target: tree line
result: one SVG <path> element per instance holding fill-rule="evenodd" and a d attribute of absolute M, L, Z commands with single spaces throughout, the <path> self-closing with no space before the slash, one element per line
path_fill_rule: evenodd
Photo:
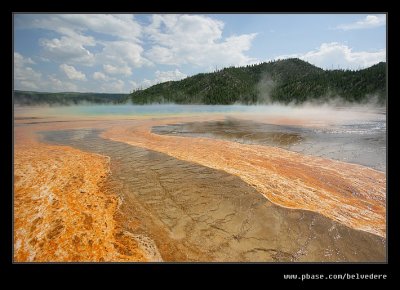
<path fill-rule="evenodd" d="M 136 104 L 159 103 L 200 104 L 232 104 L 236 103 L 251 104 L 275 102 L 290 103 L 300 103 L 311 100 L 326 100 L 339 97 L 348 102 L 362 102 L 374 95 L 382 105 L 386 100 L 386 63 L 382 62 L 371 67 L 357 71 L 349 70 L 324 70 L 299 59 L 287 59 L 240 67 L 229 67 L 210 73 L 203 73 L 178 81 L 171 81 L 158 84 L 146 89 L 133 92 L 130 96 L 131 101 Z"/>
<path fill-rule="evenodd" d="M 128 94 L 119 94 L 97 93 L 80 93 L 70 92 L 50 93 L 44 92 L 22 91 L 16 90 L 13 92 L 14 104 L 31 106 L 29 105 L 77 105 L 85 102 L 89 103 L 98 104 L 103 104 L 107 103 L 112 104 L 126 103 L 129 96 Z"/>

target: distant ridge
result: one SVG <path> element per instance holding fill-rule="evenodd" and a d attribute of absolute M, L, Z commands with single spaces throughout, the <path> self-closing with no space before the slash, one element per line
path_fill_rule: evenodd
<path fill-rule="evenodd" d="M 179 81 L 171 81 L 158 84 L 146 89 L 133 92 L 130 97 L 133 103 L 139 104 L 152 103 L 204 104 L 230 104 L 237 103 L 252 104 L 274 102 L 293 103 L 300 103 L 310 100 L 317 100 L 324 101 L 332 98 L 341 97 L 344 101 L 355 102 L 361 102 L 373 96 L 377 98 L 381 104 L 386 102 L 386 63 L 382 62 L 365 69 L 355 71 L 347 70 L 324 70 L 302 60 L 294 58 L 240 67 L 229 67 L 210 73 L 201 73 Z"/>
<path fill-rule="evenodd" d="M 339 97 L 344 101 L 357 103 L 368 101 L 371 97 L 381 104 L 386 104 L 386 62 L 381 62 L 368 68 L 355 71 L 349 70 L 325 70 L 299 59 L 293 58 L 240 67 L 229 67 L 210 73 L 202 73 L 177 81 L 170 81 L 158 84 L 143 90 L 137 90 L 130 94 L 92 93 L 65 92 L 55 93 L 14 90 L 14 104 L 21 105 L 72 105 L 84 102 L 96 104 L 119 104 L 131 102 L 135 104 L 166 103 L 189 104 L 232 104 L 236 103 L 249 104 L 262 104 L 274 102 L 299 104 L 308 101 L 324 102 Z"/>
<path fill-rule="evenodd" d="M 26 91 L 14 90 L 14 104 L 23 105 L 42 105 L 46 104 L 51 105 L 75 105 L 84 102 L 92 103 L 96 104 L 113 103 L 125 103 L 129 95 L 127 94 L 96 93 L 63 92 L 57 93 Z"/>

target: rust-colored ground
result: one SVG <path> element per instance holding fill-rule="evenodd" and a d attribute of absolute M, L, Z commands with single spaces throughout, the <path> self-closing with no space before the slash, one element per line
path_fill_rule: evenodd
<path fill-rule="evenodd" d="M 118 200 L 116 195 L 104 192 L 102 186 L 109 173 L 109 160 L 103 156 L 87 153 L 65 146 L 52 146 L 36 142 L 30 128 L 18 128 L 16 131 L 14 165 L 14 258 L 16 262 L 32 261 L 36 262 L 91 261 L 147 261 L 145 255 L 138 247 L 137 242 L 122 231 L 115 219 L 118 205 Z"/>
<path fill-rule="evenodd" d="M 176 158 L 200 164 L 212 168 L 222 170 L 237 176 L 254 187 L 272 202 L 285 207 L 315 211 L 355 229 L 366 231 L 386 238 L 386 177 L 384 173 L 367 167 L 311 156 L 307 156 L 274 147 L 241 144 L 233 142 L 203 138 L 195 138 L 159 135 L 151 133 L 151 126 L 173 123 L 174 119 L 137 122 L 134 126 L 127 124 L 114 127 L 103 133 L 103 137 L 168 154 Z M 179 118 L 175 122 L 184 122 L 190 119 Z"/>
<path fill-rule="evenodd" d="M 109 161 L 106 157 L 81 151 L 70 147 L 47 145 L 36 140 L 34 133 L 38 130 L 57 130 L 73 128 L 96 127 L 106 128 L 103 137 L 167 154 L 173 157 L 223 171 L 235 175 L 254 187 L 273 203 L 285 207 L 314 211 L 350 227 L 386 237 L 386 178 L 384 173 L 362 166 L 299 154 L 273 147 L 242 144 L 220 140 L 159 135 L 151 133 L 151 126 L 196 120 L 201 121 L 220 118 L 216 115 L 212 117 L 190 117 L 144 120 L 69 122 L 47 123 L 15 128 L 14 183 L 14 258 L 16 262 L 32 261 L 145 261 L 149 259 L 137 240 L 122 227 L 124 217 L 118 209 L 118 193 L 109 191 L 109 186 L 105 186 L 109 172 Z M 28 122 L 22 119 L 20 123 Z"/>

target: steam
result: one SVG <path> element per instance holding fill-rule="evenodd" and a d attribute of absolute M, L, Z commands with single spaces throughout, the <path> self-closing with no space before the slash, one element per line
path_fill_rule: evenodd
<path fill-rule="evenodd" d="M 258 103 L 261 104 L 268 104 L 272 103 L 272 99 L 271 97 L 273 89 L 275 88 L 277 84 L 276 83 L 272 78 L 270 74 L 267 73 L 263 75 L 261 79 L 256 86 L 258 94 Z"/>
<path fill-rule="evenodd" d="M 280 101 L 273 100 L 272 96 L 274 91 L 278 86 L 278 81 L 273 78 L 271 74 L 267 72 L 263 74 L 256 86 L 257 94 L 257 105 L 268 105 L 275 104 L 293 106 L 298 106 L 302 107 L 312 105 L 319 106 L 323 106 L 327 105 L 331 107 L 355 107 L 359 106 L 384 107 L 386 106 L 386 99 L 382 103 L 382 99 L 377 95 L 370 94 L 365 96 L 362 100 L 358 101 L 350 101 L 345 99 L 341 96 L 334 93 L 333 91 L 329 90 L 323 95 L 317 96 L 319 97 L 309 98 L 305 101 L 294 100 L 288 103 Z"/>
<path fill-rule="evenodd" d="M 238 106 L 238 111 L 242 110 L 243 114 L 234 114 L 234 118 L 241 118 L 258 122 L 281 125 L 288 125 L 312 127 L 320 127 L 342 125 L 347 124 L 373 122 L 378 121 L 385 122 L 386 118 L 386 107 L 377 107 L 374 103 L 358 104 L 354 104 L 342 106 L 341 100 L 335 99 L 334 102 L 329 102 L 321 104 L 317 104 L 312 102 L 306 102 L 302 104 L 288 104 L 288 105 L 276 103 L 265 105 L 246 106 Z"/>
<path fill-rule="evenodd" d="M 315 99 L 311 99 L 299 104 L 293 101 L 288 104 L 283 104 L 278 102 L 275 104 L 286 105 L 292 107 L 297 107 L 302 108 L 306 107 L 338 108 L 345 108 L 345 107 L 350 109 L 355 108 L 385 108 L 386 104 L 382 104 L 379 99 L 379 97 L 374 95 L 370 95 L 365 97 L 362 101 L 358 102 L 352 102 L 345 99 L 340 96 L 326 97 L 326 96 L 319 98 Z"/>

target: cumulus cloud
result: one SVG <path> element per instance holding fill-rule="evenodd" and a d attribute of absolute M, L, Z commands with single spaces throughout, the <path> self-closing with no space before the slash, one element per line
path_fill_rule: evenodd
<path fill-rule="evenodd" d="M 172 65 L 193 64 L 198 66 L 207 67 L 210 65 L 219 65 L 223 66 L 232 65 L 244 65 L 258 61 L 246 55 L 245 52 L 250 49 L 252 41 L 256 37 L 256 33 L 233 36 L 224 39 L 222 35 L 224 23 L 206 16 L 198 15 L 170 15 L 153 15 L 151 24 L 145 30 L 146 34 L 152 42 L 152 47 L 144 54 L 147 58 L 156 63 L 163 64 Z"/>
<path fill-rule="evenodd" d="M 44 38 L 40 40 L 40 44 L 44 51 L 43 57 L 59 63 L 70 63 L 90 66 L 107 61 L 114 63 L 139 67 L 145 64 L 148 65 L 152 63 L 142 56 L 143 49 L 141 46 L 141 38 L 142 28 L 140 24 L 136 22 L 133 15 L 123 14 L 116 15 L 110 14 L 36 14 L 34 15 L 17 15 L 15 22 L 16 28 L 26 28 L 24 29 L 38 28 L 53 31 L 60 35 L 52 39 Z M 101 41 L 88 34 L 93 32 L 110 37 L 113 40 Z M 101 47 L 102 51 L 98 51 Z"/>
<path fill-rule="evenodd" d="M 21 14 L 14 17 L 16 29 L 41 29 L 51 33 L 42 34 L 42 38 L 37 41 L 41 50 L 35 59 L 41 63 L 56 64 L 63 74 L 42 79 L 39 86 L 47 83 L 52 88 L 61 86 L 60 82 L 67 81 L 72 83 L 87 80 L 87 76 L 81 71 L 83 66 L 89 66 L 92 83 L 87 82 L 84 86 L 96 88 L 100 81 L 112 83 L 102 89 L 107 90 L 113 88 L 119 89 L 131 85 L 128 80 L 124 81 L 116 78 L 123 78 L 132 75 L 135 68 L 146 66 L 153 67 L 160 64 L 177 66 L 186 65 L 194 65 L 204 69 L 217 66 L 244 65 L 257 61 L 246 54 L 257 34 L 245 34 L 223 37 L 224 23 L 208 16 L 200 15 L 160 15 L 156 14 L 149 17 L 150 25 L 142 25 L 132 14 Z M 143 81 L 147 86 L 164 81 L 181 79 L 187 76 L 174 68 L 168 71 L 155 70 L 154 79 Z M 31 75 L 30 79 L 41 77 L 40 73 L 36 72 L 30 67 L 30 63 L 25 63 L 25 72 L 19 70 L 19 74 Z M 84 89 L 83 84 L 74 83 L 79 88 Z M 30 82 L 30 88 L 35 88 L 34 82 Z M 33 61 L 26 58 L 26 62 Z"/>
<path fill-rule="evenodd" d="M 61 14 L 60 19 L 64 25 L 70 26 L 74 29 L 83 30 L 91 30 L 99 33 L 111 35 L 120 38 L 130 40 L 137 41 L 141 34 L 142 29 L 140 25 L 134 19 L 134 15 L 124 14 L 91 14 L 87 15 L 83 14 Z"/>
<path fill-rule="evenodd" d="M 373 28 L 385 25 L 386 23 L 386 15 L 367 15 L 366 17 L 361 20 L 351 23 L 338 25 L 336 28 L 338 29 L 345 30 L 366 29 Z"/>
<path fill-rule="evenodd" d="M 115 80 L 113 81 L 105 82 L 100 86 L 100 90 L 101 92 L 116 93 L 127 93 L 128 90 L 125 87 L 125 82 L 121 80 Z"/>
<path fill-rule="evenodd" d="M 65 64 L 61 64 L 59 67 L 66 75 L 70 80 L 76 80 L 85 81 L 86 79 L 86 75 L 83 73 L 77 70 L 72 66 Z"/>
<path fill-rule="evenodd" d="M 206 15 L 161 15 L 141 16 L 140 21 L 130 14 L 20 14 L 14 16 L 16 29 L 42 29 L 38 32 L 42 38 L 38 40 L 40 54 L 31 56 L 37 63 L 30 58 L 15 52 L 14 57 L 14 83 L 17 89 L 54 91 L 59 90 L 85 90 L 109 92 L 127 92 L 133 88 L 146 87 L 162 82 L 183 79 L 187 75 L 181 71 L 188 68 L 197 71 L 213 70 L 217 67 L 238 66 L 261 62 L 260 60 L 250 57 L 249 52 L 258 33 L 252 33 L 224 36 L 225 23 Z M 324 68 L 346 68 L 355 69 L 369 66 L 386 59 L 385 50 L 367 51 L 356 51 L 344 44 L 331 42 L 307 52 L 280 56 L 276 58 L 298 57 Z M 386 15 L 361 15 L 359 21 L 338 26 L 337 29 L 347 30 L 378 27 L 386 24 Z M 137 73 L 142 66 L 152 70 L 154 75 L 141 81 Z M 58 75 L 49 75 L 58 67 Z"/>
<path fill-rule="evenodd" d="M 31 58 L 27 57 L 23 57 L 20 53 L 16 52 L 14 52 L 14 63 L 18 65 L 31 64 L 35 64 L 35 63 Z"/>
<path fill-rule="evenodd" d="M 127 86 L 125 81 L 121 80 L 116 77 L 112 77 L 102 72 L 98 72 L 93 73 L 93 78 L 96 82 L 97 83 L 95 87 L 94 86 L 94 91 L 97 91 L 107 93 L 127 93 L 138 87 L 138 85 L 133 81 L 128 81 L 129 85 Z M 118 69 L 117 67 L 109 68 L 111 67 L 106 67 L 105 70 L 110 70 Z"/>
<path fill-rule="evenodd" d="M 294 58 L 293 57 L 302 59 L 324 69 L 340 68 L 347 69 L 358 69 L 368 67 L 380 62 L 386 60 L 386 51 L 383 49 L 371 52 L 365 51 L 355 51 L 346 45 L 335 42 L 329 43 L 322 43 L 319 48 L 305 53 L 302 53 L 278 56 L 276 59 Z"/>
<path fill-rule="evenodd" d="M 41 39 L 40 44 L 44 50 L 45 58 L 51 59 L 52 61 L 60 63 L 61 62 L 65 62 L 84 65 L 90 66 L 95 63 L 95 58 L 94 54 L 89 51 L 85 46 L 94 46 L 94 41 L 92 37 L 78 37 L 72 38 L 68 36 L 64 36 L 60 38 L 46 39 Z"/>
<path fill-rule="evenodd" d="M 46 86 L 48 91 L 55 92 L 63 91 L 66 92 L 66 91 L 70 92 L 74 92 L 78 91 L 78 89 L 77 85 L 71 82 L 65 81 L 63 81 L 59 79 L 55 76 L 53 75 L 49 75 L 48 77 L 48 81 Z M 85 91 L 81 89 L 80 89 L 79 91 Z"/>
<path fill-rule="evenodd" d="M 28 66 L 30 64 L 35 64 L 30 58 L 26 58 L 19 53 L 14 51 L 14 85 L 15 89 L 24 90 L 34 90 L 38 89 L 41 81 L 42 75 L 40 72 L 35 71 L 32 67 Z"/>
<path fill-rule="evenodd" d="M 104 41 L 100 43 L 104 46 L 102 51 L 97 55 L 97 61 L 100 63 L 107 63 L 111 64 L 116 65 L 116 64 L 126 66 L 140 67 L 144 65 L 151 65 L 151 62 L 142 56 L 143 50 L 142 46 L 136 43 L 125 41 Z"/>
<path fill-rule="evenodd" d="M 137 82 L 133 81 L 129 81 L 129 85 L 130 85 L 132 89 L 130 91 L 134 90 L 138 88 L 139 88 L 139 86 Z"/>
<path fill-rule="evenodd" d="M 136 22 L 133 15 L 125 14 L 25 14 L 15 16 L 15 24 L 16 28 L 28 29 L 33 28 L 37 28 L 54 31 L 64 35 L 76 34 L 83 35 L 83 32 L 92 31 L 99 33 L 113 36 L 119 39 L 127 39 L 137 41 L 141 34 L 142 28 L 139 23 Z"/>
<path fill-rule="evenodd" d="M 141 67 L 144 65 L 152 65 L 152 63 L 148 60 L 142 56 L 143 52 L 142 46 L 137 44 L 126 41 L 100 41 L 103 48 L 96 56 L 96 62 L 99 64 L 103 64 L 103 73 L 114 75 L 121 75 L 128 76 L 132 75 L 132 67 Z"/>
<path fill-rule="evenodd" d="M 20 90 L 31 90 L 48 91 L 52 92 L 57 91 L 77 91 L 78 87 L 71 82 L 63 81 L 59 79 L 53 75 L 43 76 L 42 73 L 35 71 L 32 67 L 26 66 L 34 63 L 30 58 L 26 58 L 17 52 L 14 52 L 14 88 Z"/>
<path fill-rule="evenodd" d="M 180 80 L 187 77 L 187 75 L 181 72 L 177 69 L 173 70 L 175 71 L 161 71 L 157 70 L 155 73 L 156 79 L 156 81 L 160 82 L 175 81 Z"/>
<path fill-rule="evenodd" d="M 115 66 L 107 64 L 105 65 L 103 65 L 103 69 L 106 73 L 111 74 L 129 75 L 133 74 L 132 73 L 131 69 L 127 66 Z"/>
<path fill-rule="evenodd" d="M 145 79 L 138 85 L 135 81 L 133 88 L 135 89 L 140 87 L 142 88 L 146 88 L 154 85 L 160 83 L 170 81 L 177 81 L 183 79 L 187 77 L 187 75 L 181 72 L 177 69 L 176 69 L 172 71 L 161 71 L 157 70 L 154 75 L 155 75 L 155 78 L 151 80 L 147 79 Z"/>
<path fill-rule="evenodd" d="M 23 71 L 20 65 L 16 74 L 21 88 L 21 82 L 25 82 L 24 88 L 39 89 L 47 85 L 50 92 L 56 89 L 86 90 L 90 89 L 94 91 L 99 90 L 99 82 L 110 82 L 102 90 L 109 91 L 113 89 L 120 91 L 125 87 L 124 81 L 116 78 L 116 76 L 128 76 L 132 74 L 132 68 L 153 64 L 143 56 L 142 39 L 142 26 L 138 23 L 133 15 L 123 14 L 21 14 L 14 17 L 16 29 L 41 29 L 52 32 L 43 35 L 38 41 L 41 50 L 40 55 L 35 58 L 41 62 L 56 63 L 63 75 L 53 75 L 44 77 L 27 66 Z M 91 71 L 92 81 L 84 84 L 76 82 L 87 80 L 86 75 L 81 71 L 81 66 L 87 66 L 96 68 Z M 28 83 L 22 79 L 23 73 L 27 78 L 32 79 L 36 76 L 36 80 Z M 26 67 L 32 60 L 27 58 L 24 64 Z M 99 70 L 100 65 L 103 69 Z M 37 80 L 42 77 L 41 81 Z"/>
<path fill-rule="evenodd" d="M 145 88 L 151 87 L 153 85 L 157 83 L 153 80 L 153 81 L 148 79 L 144 79 L 142 82 L 140 87 L 144 89 Z"/>
<path fill-rule="evenodd" d="M 110 79 L 110 78 L 103 73 L 101 72 L 94 72 L 93 75 L 93 79 L 96 80 L 106 81 Z"/>

